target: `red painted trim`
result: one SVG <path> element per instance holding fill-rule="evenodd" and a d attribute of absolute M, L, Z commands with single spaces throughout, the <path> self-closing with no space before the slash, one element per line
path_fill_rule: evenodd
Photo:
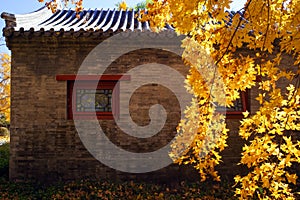
<path fill-rule="evenodd" d="M 121 80 L 123 81 L 130 80 L 130 75 L 120 75 L 122 74 L 116 75 L 111 75 L 106 74 L 102 75 L 72 75 L 62 74 L 60 75 L 56 75 L 56 80 L 59 81 L 67 81 L 76 80 L 93 81 L 117 81 Z"/>
<path fill-rule="evenodd" d="M 231 119 L 242 119 L 243 117 L 243 112 L 247 111 L 248 110 L 249 110 L 248 94 L 248 90 L 240 92 L 240 97 L 242 101 L 242 110 L 240 111 L 226 111 L 226 118 Z"/>
<path fill-rule="evenodd" d="M 226 114 L 229 115 L 240 115 L 245 111 L 226 111 Z"/>
<path fill-rule="evenodd" d="M 76 80 L 80 80 L 76 86 L 78 88 L 95 88 L 94 82 L 89 81 L 98 81 L 99 77 L 102 82 L 98 82 L 98 88 L 114 89 L 112 97 L 113 100 L 112 105 L 112 112 L 106 112 L 108 113 L 100 112 L 96 114 L 98 119 L 114 119 L 113 115 L 119 117 L 120 108 L 119 101 L 120 103 L 119 94 L 120 90 L 118 80 L 130 80 L 130 75 L 104 75 L 100 76 L 96 75 L 82 75 L 78 76 L 74 75 L 57 75 L 55 79 L 59 81 L 62 80 L 68 80 L 67 97 L 67 106 L 68 114 L 67 112 L 68 119 L 93 119 L 92 113 L 84 112 L 76 112 L 73 117 L 72 108 L 73 107 L 75 111 L 75 104 L 76 96 L 77 95 L 73 94 L 74 82 Z M 226 111 L 226 118 L 231 119 L 243 119 L 243 112 L 249 109 L 248 94 L 248 90 L 245 91 L 240 93 L 243 107 L 242 111 Z"/>
<path fill-rule="evenodd" d="M 70 119 L 81 120 L 92 120 L 96 118 L 92 115 L 75 115 Z M 95 119 L 102 120 L 113 120 L 114 118 L 114 116 L 112 115 L 99 115 L 95 116 L 98 117 Z"/>
<path fill-rule="evenodd" d="M 67 86 L 67 117 L 68 119 L 72 119 L 73 118 L 72 107 L 73 103 L 72 102 L 72 95 L 74 83 L 73 81 L 68 81 Z"/>
<path fill-rule="evenodd" d="M 244 117 L 242 113 L 240 114 L 233 114 L 235 115 L 231 114 L 227 114 L 226 116 L 226 119 L 243 119 Z"/>
<path fill-rule="evenodd" d="M 120 109 L 120 84 L 118 81 L 114 87 L 112 95 L 112 112 L 114 116 L 118 118 L 119 117 Z"/>
<path fill-rule="evenodd" d="M 261 75 L 257 75 L 256 78 L 255 82 L 256 81 L 257 82 L 261 82 L 262 80 L 262 76 Z"/>
<path fill-rule="evenodd" d="M 84 89 L 95 88 L 94 82 L 84 81 L 77 82 L 76 86 L 74 83 L 74 80 L 69 80 L 67 83 L 68 86 L 67 91 L 67 113 L 68 119 L 94 119 L 95 117 L 95 113 L 93 112 L 77 112 L 76 109 L 76 94 L 73 94 L 73 90 L 75 86 L 77 90 L 77 88 L 80 89 Z M 107 119 L 111 120 L 114 119 L 114 116 L 117 117 L 119 116 L 119 101 L 120 103 L 119 96 L 119 85 L 117 81 L 106 81 L 104 82 L 98 82 L 97 89 L 113 89 L 112 100 L 112 112 L 96 112 L 97 119 Z M 73 115 L 73 111 L 75 111 L 74 113 Z"/>
<path fill-rule="evenodd" d="M 247 109 L 248 105 L 247 101 L 248 103 L 247 92 L 246 90 L 245 92 L 241 92 L 242 103 L 243 107 L 243 111 L 244 113 Z"/>

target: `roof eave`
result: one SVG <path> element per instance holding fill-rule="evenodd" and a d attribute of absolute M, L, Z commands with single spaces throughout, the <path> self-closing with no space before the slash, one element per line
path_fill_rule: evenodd
<path fill-rule="evenodd" d="M 15 15 L 10 13 L 4 12 L 1 14 L 1 19 L 2 17 L 5 21 L 5 28 L 9 28 L 9 27 L 11 28 L 16 27 L 16 19 Z"/>

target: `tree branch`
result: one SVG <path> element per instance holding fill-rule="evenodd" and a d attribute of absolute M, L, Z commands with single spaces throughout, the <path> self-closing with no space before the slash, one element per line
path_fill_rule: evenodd
<path fill-rule="evenodd" d="M 250 0 L 248 4 L 245 6 L 244 11 L 242 15 L 239 20 L 237 27 L 236 27 L 234 32 L 230 39 L 230 40 L 227 46 L 225 51 L 221 57 L 219 58 L 215 64 L 216 65 L 221 61 L 228 51 L 231 44 L 233 40 L 233 39 L 235 36 L 239 27 L 240 27 L 242 20 L 243 16 L 244 18 L 245 13 L 247 10 L 252 1 L 253 0 Z"/>

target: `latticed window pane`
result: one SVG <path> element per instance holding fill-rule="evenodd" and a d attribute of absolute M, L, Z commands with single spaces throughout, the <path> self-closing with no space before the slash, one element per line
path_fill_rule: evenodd
<path fill-rule="evenodd" d="M 226 113 L 226 115 L 241 115 L 242 117 L 242 113 L 249 109 L 248 106 L 248 98 L 247 91 L 245 92 L 240 92 L 240 98 L 233 102 L 233 106 L 230 107 L 226 107 L 220 106 L 217 104 L 216 110 L 217 112 Z"/>
<path fill-rule="evenodd" d="M 76 111 L 79 112 L 112 112 L 112 89 L 99 89 L 95 90 L 91 89 L 77 89 L 76 92 Z"/>
<path fill-rule="evenodd" d="M 242 100 L 242 98 L 240 98 L 235 101 L 233 106 L 229 107 L 226 108 L 227 112 L 230 111 L 228 112 L 233 111 L 243 111 L 244 110 Z"/>

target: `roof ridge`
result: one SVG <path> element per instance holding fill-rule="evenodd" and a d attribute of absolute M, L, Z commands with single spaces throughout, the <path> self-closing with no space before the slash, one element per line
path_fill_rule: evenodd
<path fill-rule="evenodd" d="M 102 33 L 105 32 L 109 32 L 109 34 L 125 31 L 152 31 L 148 21 L 142 22 L 137 19 L 142 10 L 127 9 L 125 10 L 106 8 L 85 9 L 79 14 L 81 18 L 77 18 L 77 13 L 71 9 L 59 9 L 54 13 L 46 6 L 45 6 L 33 12 L 25 14 L 16 14 L 16 15 L 5 12 L 1 14 L 1 18 L 5 19 L 6 25 L 3 31 L 3 35 L 8 37 L 9 36 L 21 34 L 24 32 L 59 32 L 58 36 L 68 32 L 85 32 L 98 31 Z M 228 18 L 223 20 L 230 26 L 232 22 L 232 18 L 238 13 L 242 18 L 244 14 L 240 11 L 235 12 L 227 11 L 229 14 Z M 167 24 L 164 29 L 174 31 L 173 27 Z"/>
<path fill-rule="evenodd" d="M 1 17 L 5 19 L 6 25 L 3 31 L 4 35 L 8 37 L 9 36 L 21 34 L 24 32 L 60 32 L 60 35 L 65 32 L 74 32 L 83 31 L 89 32 L 94 31 L 107 32 L 112 33 L 124 31 L 151 31 L 149 24 L 149 22 L 142 22 L 137 19 L 142 10 L 140 9 L 136 10 L 132 9 L 121 10 L 117 9 L 104 8 L 86 9 L 80 12 L 80 18 L 78 19 L 74 10 L 68 9 L 58 9 L 54 14 L 45 6 L 36 11 L 26 14 L 18 14 L 2 13 Z M 166 26 L 165 30 L 175 30 L 170 26 Z"/>

